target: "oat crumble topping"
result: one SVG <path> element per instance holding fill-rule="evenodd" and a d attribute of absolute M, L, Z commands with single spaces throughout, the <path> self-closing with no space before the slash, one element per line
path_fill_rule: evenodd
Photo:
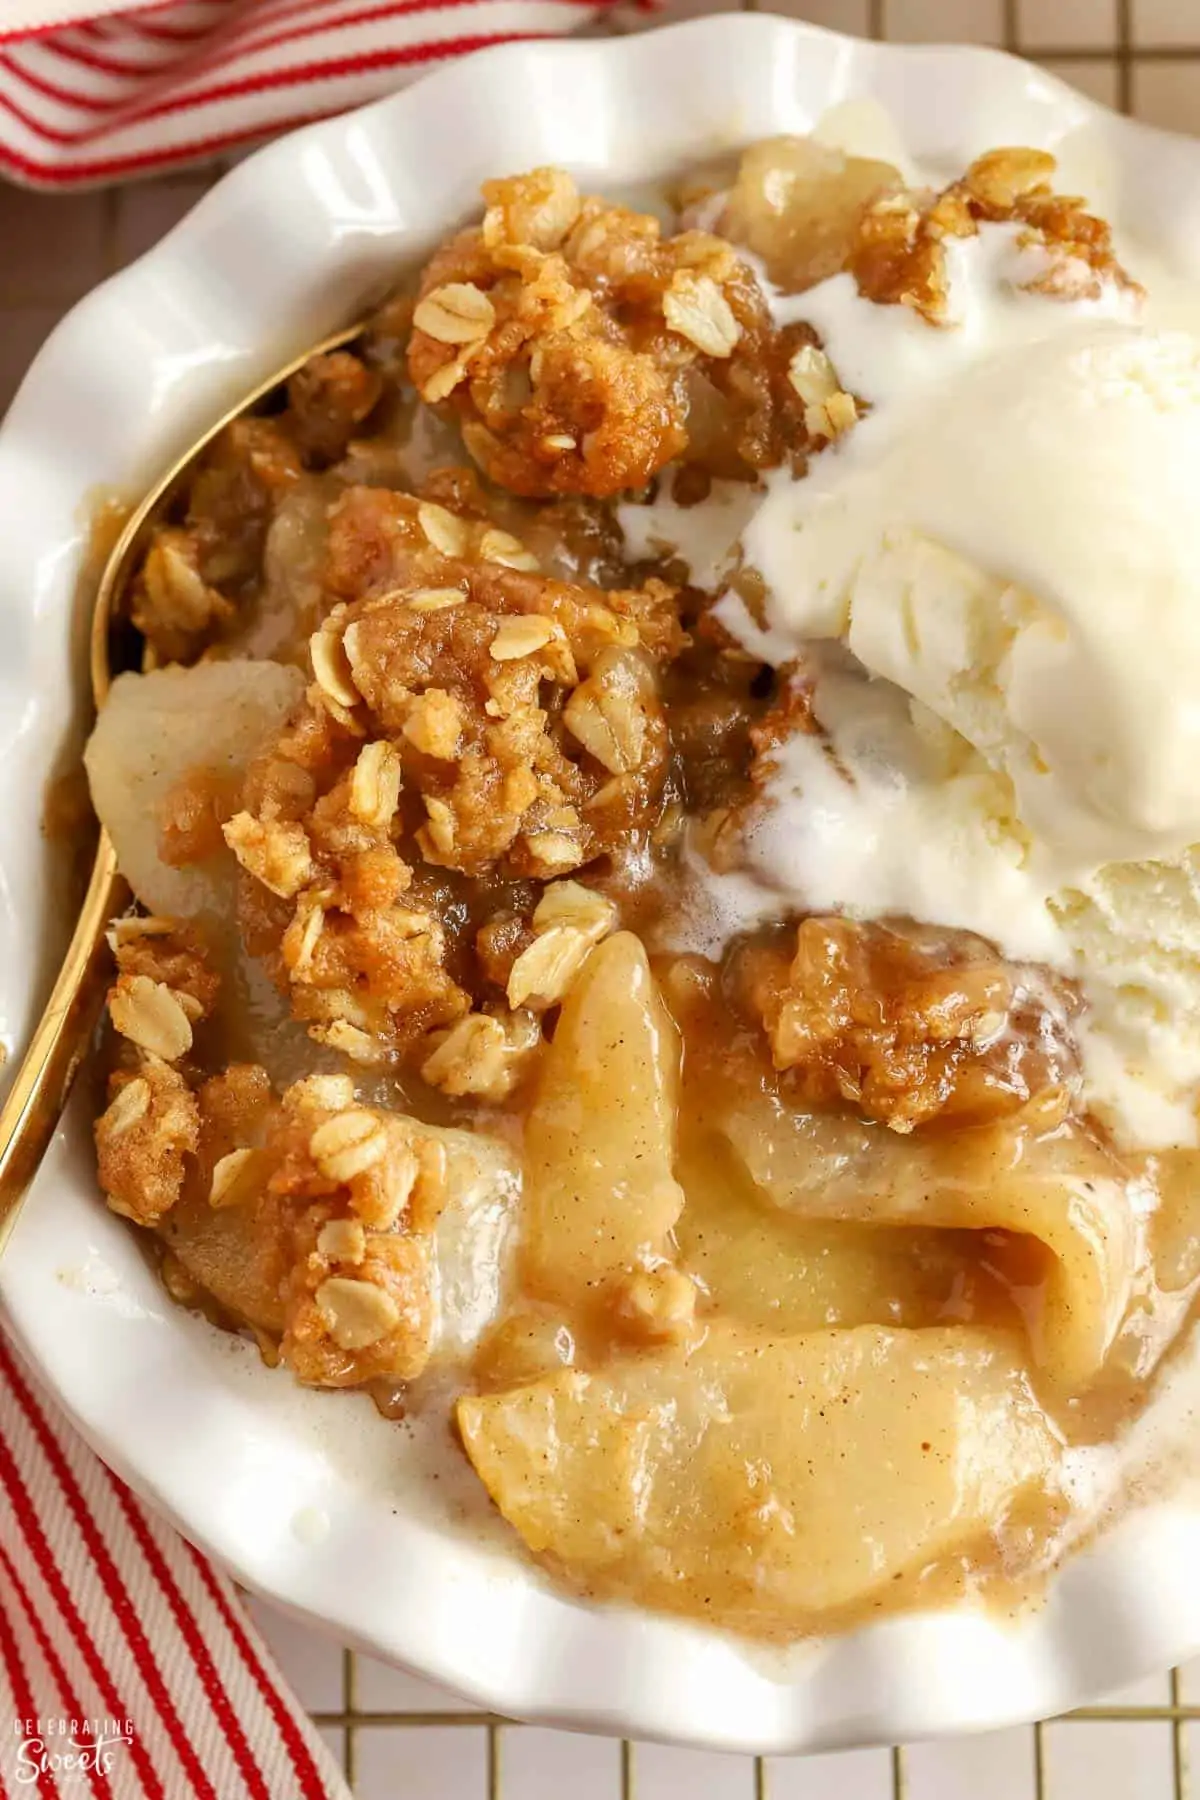
<path fill-rule="evenodd" d="M 775 324 L 764 277 L 792 296 L 847 271 L 867 300 L 947 323 L 946 242 L 1007 221 L 1043 253 L 1030 285 L 1064 303 L 1127 286 L 1107 225 L 1051 186 L 1052 160 L 1037 150 L 993 150 L 938 194 L 909 188 L 894 168 L 802 139 L 775 139 L 685 186 L 675 223 L 593 196 L 553 168 L 484 184 L 481 220 L 450 236 L 350 345 L 312 358 L 262 412 L 224 429 L 146 546 L 129 609 L 157 663 L 282 664 L 286 693 L 219 768 L 186 761 L 137 830 L 151 835 L 163 869 L 202 875 L 194 917 L 167 900 L 115 922 L 97 1167 L 109 1206 L 155 1236 L 170 1292 L 253 1337 L 302 1384 L 369 1390 L 389 1412 L 442 1406 L 452 1376 L 460 1440 L 503 1515 L 556 1573 L 588 1594 L 633 1598 L 784 1637 L 981 1582 L 1003 1593 L 1049 1561 L 1063 1515 L 1051 1390 L 1053 1320 L 1101 1308 L 1124 1279 L 1123 1182 L 1161 1177 L 1119 1165 L 1081 1100 L 1078 995 L 1071 983 L 965 932 L 822 912 L 745 928 L 713 957 L 677 947 L 696 868 L 737 879 L 783 746 L 800 732 L 822 739 L 809 667 L 774 668 L 734 639 L 678 556 L 628 557 L 615 503 L 668 495 L 682 512 L 781 466 L 798 480 L 866 415 L 810 323 Z M 1128 1322 L 1073 1350 L 1095 1434 L 1145 1378 Z M 844 1519 L 874 1518 L 880 1454 L 926 1502 L 845 1535 Z M 728 581 L 756 625 L 765 625 L 762 579 L 735 559 Z M 994 1229 L 954 1209 L 963 1193 L 1005 1196 Z M 907 1419 L 941 1458 L 908 1465 Z M 814 1473 L 837 1465 L 846 1498 L 831 1507 Z"/>
<path fill-rule="evenodd" d="M 1063 301 L 1096 299 L 1107 281 L 1137 289 L 1116 259 L 1109 224 L 1089 212 L 1083 199 L 1055 194 L 1050 184 L 1055 162 L 1047 152 L 1016 148 L 994 150 L 977 159 L 963 177 L 937 194 L 889 193 L 873 201 L 863 214 L 846 264 L 865 296 L 880 303 L 909 305 L 934 325 L 945 322 L 948 297 L 945 240 L 975 236 L 982 221 L 1023 225 L 1018 244 L 1039 247 L 1047 252 L 1046 266 L 1029 280 L 1029 288 Z"/>

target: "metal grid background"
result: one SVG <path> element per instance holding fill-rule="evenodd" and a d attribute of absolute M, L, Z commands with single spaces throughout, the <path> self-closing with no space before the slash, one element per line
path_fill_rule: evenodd
<path fill-rule="evenodd" d="M 538 1731 L 468 1707 L 428 1685 L 336 1646 L 253 1600 L 250 1609 L 362 1800 L 1190 1800 L 1200 1800 L 1200 1779 L 1189 1781 L 1189 1763 L 1200 1769 L 1200 1661 L 1044 1725 L 957 1742 L 808 1759 L 724 1757 Z M 744 10 L 772 10 L 875 38 L 962 40 L 997 44 L 1038 61 L 1106 103 L 1171 128 L 1200 130 L 1200 0 L 777 0 L 740 0 Z M 0 278 L 0 411 L 5 406 L 27 362 L 62 312 L 96 281 L 144 250 L 187 210 L 216 176 L 209 172 L 178 174 L 132 189 L 50 199 L 0 187 L 0 240 L 6 252 Z M 651 15 L 625 0 L 605 26 L 622 33 L 729 7 L 733 0 L 664 0 Z"/>
<path fill-rule="evenodd" d="M 1113 1770 L 1121 1786 L 1089 1781 L 1086 1792 L 1069 1756 L 1061 1785 L 1051 1780 L 1045 1723 L 1028 1728 L 1029 1793 L 1036 1800 L 1134 1800 L 1192 1800 L 1188 1726 L 1200 1726 L 1200 1702 L 1182 1699 L 1184 1672 L 1176 1668 L 1168 1676 L 1168 1697 L 1162 1703 L 1108 1703 L 1081 1708 L 1054 1721 L 1054 1727 L 1134 1724 L 1156 1728 L 1169 1738 L 1169 1784 L 1161 1782 L 1161 1758 L 1138 1759 L 1137 1790 L 1125 1786 L 1126 1769 Z M 344 1732 L 343 1765 L 352 1785 L 358 1785 L 358 1733 L 364 1729 L 465 1731 L 484 1738 L 483 1787 L 476 1800 L 517 1800 L 505 1791 L 505 1739 L 529 1729 L 489 1713 L 418 1710 L 373 1710 L 356 1704 L 357 1674 L 355 1652 L 343 1651 L 343 1706 L 335 1711 L 312 1710 L 319 1726 Z M 919 1800 L 932 1800 L 933 1794 L 960 1795 L 946 1784 L 960 1774 L 953 1757 L 935 1745 L 917 1752 L 895 1745 L 884 1754 L 887 1781 L 872 1784 L 880 1800 Z M 790 1764 L 801 1780 L 786 1779 L 788 1796 L 804 1793 L 805 1759 L 751 1757 L 721 1759 L 731 1765 L 744 1762 L 750 1779 L 729 1783 L 751 1800 L 783 1800 L 778 1770 Z M 638 1780 L 639 1745 L 624 1738 L 618 1745 L 617 1778 L 610 1800 L 648 1800 Z M 683 1764 L 676 1782 L 666 1768 L 670 1793 L 703 1795 L 704 1788 L 687 1780 L 688 1768 Z M 944 1767 L 914 1770 L 910 1765 L 913 1755 L 938 1758 Z M 961 1792 L 961 1800 L 984 1800 L 975 1781 Z M 988 1739 L 1019 1735 L 1007 1733 L 987 1734 L 972 1747 L 992 1752 Z M 1025 1800 L 1010 1783 L 1004 1790 L 1004 1800 Z M 396 1756 L 396 1777 L 403 1776 L 403 1753 Z M 821 1758 L 826 1765 L 845 1763 L 846 1758 Z M 663 1781 L 655 1779 L 656 1794 L 664 1794 Z M 382 1792 L 368 1800 L 384 1800 Z"/>
<path fill-rule="evenodd" d="M 309 1651 L 325 1652 L 324 1669 L 291 1666 L 306 1694 L 325 1677 L 340 1684 L 341 1704 L 310 1709 L 334 1752 L 342 1758 L 359 1800 L 1138 1800 L 1189 1800 L 1189 1761 L 1200 1755 L 1200 1662 L 1137 1684 L 1115 1697 L 1036 1727 L 1009 1729 L 951 1743 L 918 1745 L 811 1758 L 748 1758 L 679 1751 L 652 1745 L 578 1737 L 521 1726 L 468 1706 L 418 1680 L 305 1635 Z M 299 1642 L 293 1623 L 252 1600 L 253 1614 L 288 1666 Z"/>

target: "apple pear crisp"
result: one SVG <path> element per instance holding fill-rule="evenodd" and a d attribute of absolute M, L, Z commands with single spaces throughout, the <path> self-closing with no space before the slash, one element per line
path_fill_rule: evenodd
<path fill-rule="evenodd" d="M 1010 305 L 1042 318 L 1139 297 L 1104 223 L 1053 186 L 1054 160 L 1039 150 L 994 150 L 938 191 L 887 159 L 792 137 L 767 141 L 681 181 L 650 212 L 584 193 L 557 168 L 485 183 L 482 212 L 441 244 L 353 338 L 310 359 L 272 399 L 213 438 L 146 544 L 129 597 L 149 672 L 119 676 L 86 751 L 92 795 L 139 904 L 115 921 L 95 1147 L 106 1202 L 148 1237 L 169 1291 L 312 1388 L 365 1390 L 393 1421 L 432 1417 L 529 1555 L 578 1596 L 631 1601 L 744 1633 L 783 1640 L 958 1596 L 1018 1605 L 1081 1532 L 1079 1464 L 1138 1411 L 1187 1320 L 1200 1271 L 1194 1147 L 1131 1147 L 1090 1097 L 1087 998 L 1069 965 L 950 915 L 858 900 L 865 825 L 847 848 L 826 831 L 831 794 L 871 799 L 844 728 L 851 707 L 888 698 L 847 650 L 814 640 L 783 655 L 745 528 L 764 494 L 826 482 L 883 410 L 856 358 L 839 367 L 833 308 L 905 349 L 955 338 L 959 271 L 977 243 Z M 914 699 L 900 720 L 939 795 L 991 793 L 971 744 Z M 815 833 L 810 888 L 759 879 L 772 830 L 796 862 Z"/>

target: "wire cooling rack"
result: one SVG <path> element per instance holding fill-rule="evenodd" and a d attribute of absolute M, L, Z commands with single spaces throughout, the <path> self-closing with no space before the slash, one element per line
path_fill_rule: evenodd
<path fill-rule="evenodd" d="M 1200 1661 L 1136 1684 L 1107 1700 L 1036 1727 L 1010 1729 L 949 1743 L 907 1746 L 804 1759 L 721 1756 L 551 1732 L 513 1724 L 405 1674 L 338 1649 L 256 1602 L 250 1606 L 354 1784 L 358 1800 L 1200 1800 L 1200 1788 L 1189 1788 L 1189 1759 L 1200 1753 Z"/>
<path fill-rule="evenodd" d="M 804 1759 L 728 1757 L 544 1731 L 488 1715 L 417 1679 L 340 1648 L 268 1607 L 250 1601 L 251 1610 L 355 1789 L 357 1800 L 1200 1800 L 1200 1775 L 1190 1783 L 1189 1765 L 1200 1771 L 1200 1660 L 1052 1722 L 954 1742 Z M 774 10 L 863 36 L 993 43 L 1037 61 L 1106 104 L 1174 129 L 1200 130 L 1200 0 L 774 0 L 771 5 L 741 0 L 745 10 Z M 65 197 L 34 195 L 0 187 L 0 412 L 38 345 L 64 311 L 97 281 L 147 248 L 187 211 L 215 177 L 211 172 L 179 173 L 129 189 Z M 625 0 L 604 28 L 624 32 L 730 7 L 736 0 L 663 0 L 652 12 Z"/>

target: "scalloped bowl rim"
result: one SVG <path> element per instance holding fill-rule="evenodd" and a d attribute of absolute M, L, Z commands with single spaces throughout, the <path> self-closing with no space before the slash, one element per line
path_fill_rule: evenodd
<path fill-rule="evenodd" d="M 86 500 L 102 486 L 136 494 L 216 415 L 290 354 L 349 317 L 403 260 L 468 208 L 479 177 L 549 159 L 615 182 L 658 174 L 720 146 L 807 125 L 833 101 L 863 93 L 883 100 L 917 155 L 960 158 L 995 141 L 1086 144 L 1159 235 L 1200 242 L 1200 146 L 1116 117 L 1044 73 L 994 51 L 869 43 L 771 16 L 738 14 L 624 38 L 502 46 L 453 65 L 386 99 L 283 138 L 236 167 L 155 249 L 79 303 L 41 350 L 0 432 L 0 598 L 7 638 L 0 678 L 0 750 L 10 771 L 9 807 L 0 819 L 0 1021 L 10 1045 L 26 1041 L 59 948 L 56 869 L 47 855 L 31 858 L 45 780 L 72 742 L 81 683 L 73 596 L 86 546 Z M 506 1716 L 743 1751 L 824 1750 L 990 1727 L 1051 1713 L 1200 1650 L 1200 1504 L 1149 1499 L 1063 1568 L 1040 1609 L 1008 1622 L 966 1610 L 894 1617 L 839 1638 L 776 1651 L 626 1608 L 585 1605 L 554 1590 L 506 1543 L 462 1533 L 412 1488 L 412 1447 L 361 1403 L 299 1391 L 239 1345 L 168 1304 L 128 1230 L 97 1203 L 84 1094 L 75 1093 L 0 1271 L 0 1300 L 13 1335 L 81 1432 L 112 1467 L 248 1587 L 365 1651 L 411 1668 Z"/>

